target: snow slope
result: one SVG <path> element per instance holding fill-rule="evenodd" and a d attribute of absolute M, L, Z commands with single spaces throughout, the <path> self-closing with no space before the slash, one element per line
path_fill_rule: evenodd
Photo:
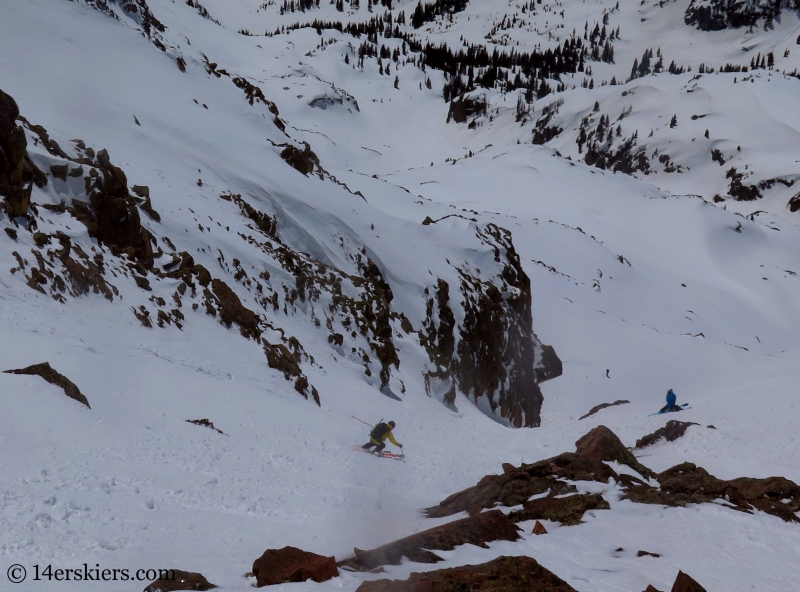
<path fill-rule="evenodd" d="M 641 460 L 656 471 L 689 460 L 721 478 L 780 475 L 800 482 L 797 402 L 800 313 L 800 230 L 786 210 L 782 185 L 756 206 L 776 212 L 746 219 L 706 202 L 724 184 L 706 151 L 719 145 L 727 157 L 742 136 L 742 162 L 772 176 L 794 174 L 789 162 L 798 128 L 790 107 L 799 80 L 764 71 L 742 86 L 729 73 L 692 81 L 697 93 L 685 94 L 693 74 L 653 76 L 620 86 L 599 86 L 599 80 L 626 77 L 633 57 L 659 44 L 669 58 L 680 5 L 623 8 L 610 18 L 624 18 L 616 66 L 595 64 L 596 89 L 574 88 L 536 101 L 532 119 L 522 127 L 512 119 L 516 96 L 486 90 L 494 112 L 473 129 L 446 121 L 442 72 L 396 66 L 399 88 L 370 61 L 363 72 L 344 63 L 342 55 L 362 42 L 348 35 L 304 29 L 272 37 L 238 35 L 337 13 L 333 6 L 282 16 L 258 2 L 204 2 L 218 25 L 183 3 L 149 0 L 149 9 L 165 25 L 163 53 L 114 2 L 119 21 L 82 3 L 59 0 L 0 1 L 0 87 L 16 99 L 26 120 L 45 127 L 67 153 L 76 154 L 72 138 L 108 152 L 132 184 L 147 185 L 162 222 L 142 218 L 146 227 L 230 283 L 242 299 L 254 297 L 235 277 L 234 258 L 252 279 L 266 268 L 275 287 L 292 279 L 271 254 L 238 236 L 258 233 L 222 193 L 240 194 L 277 219 L 281 236 L 291 247 L 350 275 L 359 274 L 358 252 L 377 262 L 394 295 L 393 305 L 418 329 L 426 317 L 424 291 L 440 276 L 457 286 L 456 266 L 491 279 L 497 264 L 475 229 L 490 223 L 508 229 L 532 286 L 534 331 L 563 359 L 564 375 L 545 384 L 541 428 L 513 430 L 488 418 L 459 393 L 453 410 L 425 393 L 426 354 L 417 340 L 392 324 L 402 361 L 388 384 L 399 400 L 380 394 L 377 363 L 368 377 L 360 353 L 372 351 L 360 335 L 339 350 L 328 342 L 322 312 L 303 302 L 263 315 L 304 346 L 303 371 L 320 394 L 320 407 L 300 396 L 279 370 L 268 367 L 261 347 L 187 304 L 183 327 L 144 328 L 130 309 L 171 298 L 178 280 L 152 281 L 153 293 L 139 289 L 122 262 L 106 256 L 119 297 L 110 302 L 97 294 L 57 301 L 28 287 L 13 252 L 33 261 L 34 237 L 20 227 L 17 240 L 0 233 L 0 370 L 46 361 L 77 383 L 93 407 L 87 410 L 38 377 L 0 374 L 0 521 L 3 564 L 116 567 L 129 569 L 171 567 L 202 572 L 225 591 L 251 588 L 244 575 L 264 549 L 291 545 L 338 558 L 438 524 L 418 512 L 509 463 L 532 462 L 567 450 L 594 425 L 608 425 L 627 445 L 663 424 L 663 417 L 649 417 L 670 387 L 693 406 L 680 419 L 698 422 L 682 440 L 646 449 Z M 389 566 L 388 577 L 488 560 L 501 554 L 529 554 L 580 591 L 666 589 L 681 568 L 711 590 L 788 590 L 794 587 L 799 528 L 762 513 L 745 515 L 714 505 L 667 509 L 619 501 L 615 485 L 601 486 L 613 510 L 596 512 L 576 528 L 546 524 L 551 534 L 479 549 L 467 546 L 445 554 L 444 564 Z M 635 112 L 620 122 L 625 131 L 659 127 L 653 143 L 692 171 L 635 177 L 582 164 L 568 133 L 541 147 L 528 143 L 541 105 L 565 98 L 558 115 L 570 131 L 597 102 L 612 118 L 632 103 Z M 393 418 L 408 461 L 399 464 L 351 452 L 368 433 L 351 415 L 370 422 Z M 473 2 L 449 24 L 427 25 L 431 39 L 483 38 L 494 3 Z M 101 248 L 74 219 L 39 207 L 38 231 L 65 233 L 86 252 Z M 281 143 L 312 146 L 328 176 L 303 176 L 280 159 Z M 712 34 L 679 29 L 721 62 L 740 48 L 743 32 Z M 287 134 L 278 129 L 267 103 L 250 103 L 229 77 L 210 74 L 203 58 L 234 75 L 244 76 L 277 106 Z M 333 582 L 282 585 L 283 590 L 354 589 L 379 575 L 344 573 Z M 74 199 L 83 187 L 51 177 L 47 188 L 33 192 L 38 205 Z M 781 47 L 797 18 L 790 14 L 774 31 L 746 33 L 764 40 L 759 52 Z M 612 6 L 565 5 L 569 30 Z M 45 171 L 54 159 L 28 132 L 30 153 Z M 705 141 L 701 131 L 716 119 L 740 124 Z M 577 421 L 591 406 L 621 398 L 632 402 Z M 29 580 L 14 590 L 42 590 L 55 584 Z M 145 583 L 103 583 L 106 590 L 132 590 Z M 209 418 L 224 435 L 184 420 Z M 87 583 L 59 582 L 58 590 L 87 590 Z M 660 559 L 634 557 L 639 548 L 662 554 Z M 658 123 L 678 110 L 678 127 Z M 518 30 L 520 43 L 539 42 Z M 538 20 L 556 18 L 542 7 Z M 364 5 L 352 18 L 369 18 Z"/>

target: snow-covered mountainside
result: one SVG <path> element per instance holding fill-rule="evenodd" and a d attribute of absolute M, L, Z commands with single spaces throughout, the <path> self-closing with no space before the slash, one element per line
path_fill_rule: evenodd
<path fill-rule="evenodd" d="M 681 569 L 710 590 L 788 590 L 794 588 L 800 495 L 782 481 L 751 498 L 722 484 L 719 498 L 668 498 L 669 467 L 691 461 L 722 480 L 779 476 L 800 483 L 796 385 L 800 376 L 800 149 L 800 7 L 796 2 L 436 1 L 202 0 L 0 0 L 0 371 L 0 436 L 0 557 L 25 567 L 29 577 L 14 590 L 40 590 L 54 583 L 33 579 L 34 567 L 180 568 L 200 572 L 224 590 L 248 590 L 255 580 L 245 575 L 265 549 L 290 545 L 339 559 L 467 515 L 426 517 L 421 511 L 497 472 L 525 480 L 530 464 L 566 451 L 591 428 L 605 424 L 628 446 L 666 423 L 657 412 L 669 387 L 689 406 L 677 419 L 694 423 L 682 438 L 637 449 L 638 469 L 614 459 L 610 478 L 572 476 L 549 489 L 604 496 L 577 526 L 545 519 L 549 535 L 533 536 L 529 508 L 501 507 L 524 528 L 521 539 L 437 550 L 437 565 L 406 559 L 381 574 L 344 569 L 333 581 L 280 584 L 286 590 L 356 589 L 368 582 L 525 554 L 580 591 L 668 589 Z M 393 420 L 407 458 L 402 463 L 358 453 L 370 430 L 357 421 Z M 140 590 L 144 581 L 96 584 L 108 590 Z M 86 590 L 89 583 L 60 580 L 58 590 Z M 593 406 L 628 400 L 580 420 Z"/>

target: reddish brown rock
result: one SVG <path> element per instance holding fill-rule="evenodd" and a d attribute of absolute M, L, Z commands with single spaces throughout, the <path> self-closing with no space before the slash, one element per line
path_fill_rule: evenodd
<path fill-rule="evenodd" d="M 256 587 L 309 580 L 317 582 L 323 582 L 339 575 L 337 565 L 334 557 L 327 557 L 304 551 L 294 547 L 287 546 L 281 549 L 269 549 L 259 558 L 254 562 L 252 572 L 257 580 Z"/>
<path fill-rule="evenodd" d="M 536 535 L 540 535 L 547 534 L 548 532 L 542 523 L 538 520 L 537 520 L 532 531 L 532 534 Z"/>
<path fill-rule="evenodd" d="M 261 336 L 260 317 L 242 304 L 239 298 L 227 284 L 221 280 L 214 278 L 211 282 L 212 289 L 217 303 L 222 322 L 229 327 L 232 323 L 236 323 L 240 327 L 240 332 L 243 337 L 257 339 Z"/>
<path fill-rule="evenodd" d="M 706 592 L 706 589 L 688 575 L 681 571 L 680 570 L 670 592 Z"/>
<path fill-rule="evenodd" d="M 663 438 L 670 442 L 676 440 L 684 435 L 690 425 L 700 425 L 693 422 L 683 422 L 675 420 L 669 420 L 664 427 L 660 428 L 654 432 L 645 436 L 637 441 L 635 445 L 635 449 L 640 449 L 651 445 Z"/>
<path fill-rule="evenodd" d="M 205 591 L 217 588 L 217 586 L 211 583 L 200 573 L 177 570 L 166 570 L 167 574 L 160 574 L 165 576 L 164 579 L 158 579 L 150 583 L 142 592 L 168 592 L 188 590 L 195 591 Z"/>
<path fill-rule="evenodd" d="M 361 584 L 356 592 L 461 592 L 465 591 L 476 592 L 575 592 L 574 588 L 545 568 L 532 558 L 523 556 L 515 557 L 502 556 L 490 562 L 478 565 L 470 565 L 422 573 L 412 573 L 408 580 L 378 580 Z"/>
<path fill-rule="evenodd" d="M 796 513 L 800 510 L 800 486 L 790 480 L 783 477 L 771 477 L 760 479 L 741 477 L 726 482 L 750 505 L 762 511 L 778 517 L 788 522 L 800 522 Z"/>
<path fill-rule="evenodd" d="M 780 477 L 771 477 L 763 479 L 739 478 L 727 481 L 719 479 L 709 474 L 706 470 L 691 463 L 682 463 L 664 471 L 656 476 L 660 484 L 660 490 L 645 484 L 632 483 L 626 488 L 625 498 L 638 503 L 660 504 L 670 506 L 684 506 L 691 503 L 711 502 L 716 499 L 723 498 L 738 510 L 749 513 L 756 509 L 778 517 L 788 522 L 800 522 L 797 514 L 800 510 L 800 486 L 790 480 Z"/>
<path fill-rule="evenodd" d="M 655 476 L 652 471 L 640 463 L 635 457 L 622 443 L 616 435 L 606 426 L 600 425 L 587 433 L 576 442 L 576 453 L 587 458 L 600 461 L 615 461 L 630 467 L 646 477 Z"/>
<path fill-rule="evenodd" d="M 525 464 L 518 468 L 507 465 L 503 467 L 504 473 L 500 475 L 487 475 L 474 486 L 456 493 L 443 500 L 439 505 L 425 510 L 426 515 L 430 517 L 443 517 L 464 511 L 475 505 L 485 508 L 491 508 L 497 505 L 511 507 L 522 504 L 532 496 L 548 492 L 552 495 L 560 495 L 577 491 L 574 485 L 561 480 L 607 482 L 609 478 L 619 479 L 617 473 L 602 461 L 567 452 L 560 455 L 531 464 Z"/>
<path fill-rule="evenodd" d="M 434 563 L 441 560 L 432 550 L 453 550 L 457 545 L 472 544 L 488 549 L 486 543 L 497 540 L 515 541 L 519 539 L 519 528 L 504 514 L 499 510 L 492 510 L 439 526 L 404 538 L 371 550 L 354 549 L 355 557 L 341 561 L 339 565 L 362 571 L 370 570 L 383 565 L 399 565 L 403 556 L 418 563 Z"/>
<path fill-rule="evenodd" d="M 648 585 L 644 592 L 663 592 L 650 585 Z"/>
<path fill-rule="evenodd" d="M 602 509 L 611 509 L 608 503 L 600 494 L 576 494 L 563 497 L 556 497 L 550 496 L 525 502 L 523 509 L 509 513 L 509 518 L 515 522 L 536 519 L 544 519 L 559 522 L 565 525 L 575 525 L 581 523 L 583 515 L 587 510 Z"/>
<path fill-rule="evenodd" d="M 649 556 L 656 557 L 656 558 L 660 557 L 660 554 L 656 553 L 654 553 L 642 550 L 637 551 L 637 557 Z"/>

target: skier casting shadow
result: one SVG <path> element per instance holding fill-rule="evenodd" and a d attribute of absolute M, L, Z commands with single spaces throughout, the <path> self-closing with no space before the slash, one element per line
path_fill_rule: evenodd
<path fill-rule="evenodd" d="M 657 413 L 662 414 L 660 413 L 675 412 L 682 411 L 682 408 L 676 404 L 676 394 L 670 388 L 666 396 L 666 405 Z"/>
<path fill-rule="evenodd" d="M 379 455 L 381 454 L 386 445 L 385 440 L 387 439 L 402 450 L 403 445 L 396 441 L 392 433 L 392 431 L 396 425 L 394 421 L 390 421 L 386 423 L 380 422 L 376 424 L 370 434 L 370 442 L 369 442 L 361 447 L 367 451 L 374 447 L 374 451 L 373 452 Z"/>

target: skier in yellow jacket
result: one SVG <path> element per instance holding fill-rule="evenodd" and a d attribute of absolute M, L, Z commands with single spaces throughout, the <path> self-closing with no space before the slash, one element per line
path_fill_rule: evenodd
<path fill-rule="evenodd" d="M 375 425 L 375 426 L 370 434 L 370 442 L 362 446 L 363 449 L 368 451 L 374 447 L 374 452 L 380 455 L 385 447 L 386 445 L 385 440 L 387 439 L 395 445 L 402 449 L 403 445 L 396 441 L 392 433 L 392 431 L 396 425 L 394 421 L 390 421 L 386 423 L 381 422 Z"/>

